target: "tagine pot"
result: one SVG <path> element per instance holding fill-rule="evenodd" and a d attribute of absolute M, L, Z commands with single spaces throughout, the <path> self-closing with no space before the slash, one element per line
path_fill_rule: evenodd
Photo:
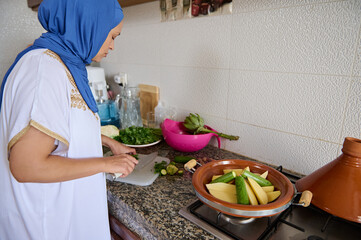
<path fill-rule="evenodd" d="M 339 157 L 307 176 L 301 179 L 296 182 L 296 187 L 298 191 L 310 190 L 313 194 L 312 204 L 325 211 L 335 216 L 354 222 L 361 223 L 361 140 L 354 138 L 346 137 L 343 144 L 342 153 Z"/>

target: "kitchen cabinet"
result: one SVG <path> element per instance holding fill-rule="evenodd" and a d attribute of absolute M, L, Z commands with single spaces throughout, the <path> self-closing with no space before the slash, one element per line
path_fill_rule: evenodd
<path fill-rule="evenodd" d="M 118 0 L 118 1 L 122 7 L 126 7 L 135 5 L 150 2 L 155 1 L 157 0 Z M 32 8 L 32 10 L 37 11 L 37 10 L 39 6 L 42 1 L 43 0 L 27 0 L 29 9 L 30 8 Z"/>
<path fill-rule="evenodd" d="M 111 233 L 111 239 L 114 240 L 140 240 L 140 237 L 136 234 L 131 231 L 123 224 L 110 214 L 109 215 L 109 221 Z"/>

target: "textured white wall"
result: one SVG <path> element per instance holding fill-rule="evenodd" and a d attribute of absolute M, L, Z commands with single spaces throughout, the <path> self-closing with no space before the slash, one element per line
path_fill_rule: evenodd
<path fill-rule="evenodd" d="M 44 30 L 38 21 L 37 17 L 37 13 L 28 8 L 26 0 L 0 0 L 0 70 L 0 82 L 1 82 L 7 70 L 11 65 L 15 59 L 17 54 L 24 49 L 36 39 L 39 37 Z"/>
<path fill-rule="evenodd" d="M 241 136 L 237 142 L 222 141 L 222 148 L 301 173 L 308 174 L 337 157 L 340 153 L 344 137 L 349 136 L 361 138 L 361 0 L 343 1 L 311 0 L 233 0 L 233 15 L 204 17 L 160 23 L 159 2 L 154 2 L 125 8 L 125 24 L 122 34 L 116 41 L 116 48 L 101 64 L 105 69 L 109 80 L 119 71 L 128 72 L 130 84 L 146 83 L 160 86 L 162 100 L 178 109 L 178 120 L 182 120 L 190 111 L 203 115 L 207 124 L 220 131 Z M 0 77 L 2 78 L 18 52 L 40 35 L 43 30 L 37 20 L 36 13 L 28 9 L 25 0 L 0 0 Z"/>
<path fill-rule="evenodd" d="M 154 2 L 125 8 L 125 21 L 123 31 L 116 43 L 116 49 L 101 64 L 106 70 L 109 80 L 118 71 L 128 72 L 130 84 L 146 83 L 160 86 L 162 100 L 178 109 L 179 113 L 178 120 L 182 120 L 190 112 L 197 112 L 203 116 L 208 124 L 220 131 L 241 136 L 239 141 L 222 141 L 223 148 L 275 165 L 279 165 L 303 174 L 308 174 L 334 159 L 341 153 L 341 146 L 345 136 L 361 138 L 361 39 L 360 35 L 361 19 L 361 0 L 341 1 L 313 0 L 233 0 L 233 15 L 210 17 L 202 17 L 171 22 L 160 22 L 159 2 Z"/>

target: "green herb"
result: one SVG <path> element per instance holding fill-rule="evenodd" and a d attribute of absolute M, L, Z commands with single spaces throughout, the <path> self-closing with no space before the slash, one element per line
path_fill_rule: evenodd
<path fill-rule="evenodd" d="M 134 145 L 140 145 L 152 143 L 162 139 L 162 132 L 160 128 L 148 128 L 131 126 L 131 127 L 124 129 L 119 130 L 119 135 L 114 137 L 114 139 L 125 144 Z"/>
<path fill-rule="evenodd" d="M 139 159 L 138 154 L 131 154 L 131 156 L 138 160 Z"/>
<path fill-rule="evenodd" d="M 154 167 L 154 173 L 161 173 L 161 170 L 165 169 L 167 165 L 167 162 L 165 161 L 163 161 L 159 163 L 157 162 L 155 162 Z"/>

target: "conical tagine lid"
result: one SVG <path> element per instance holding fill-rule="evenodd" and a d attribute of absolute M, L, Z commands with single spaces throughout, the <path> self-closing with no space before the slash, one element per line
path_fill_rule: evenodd
<path fill-rule="evenodd" d="M 361 140 L 354 138 L 347 137 L 344 142 L 342 150 L 343 153 L 336 159 L 309 175 L 301 179 L 296 182 L 296 187 L 299 192 L 306 190 L 310 190 L 313 194 L 312 204 L 333 215 L 355 222 L 361 223 Z"/>

